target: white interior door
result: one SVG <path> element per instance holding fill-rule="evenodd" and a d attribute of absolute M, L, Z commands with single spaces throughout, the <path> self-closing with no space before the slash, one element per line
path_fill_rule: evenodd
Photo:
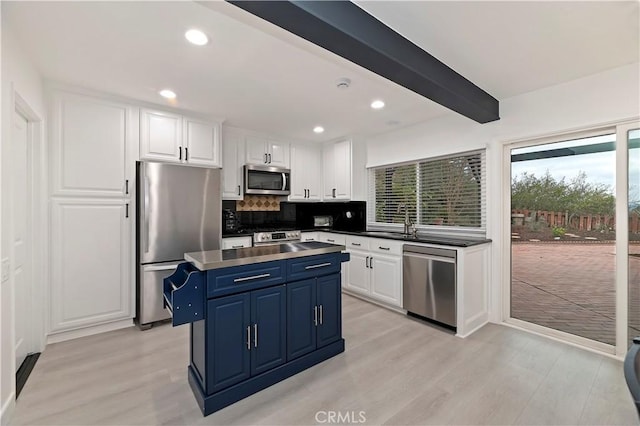
<path fill-rule="evenodd" d="M 12 224 L 11 228 L 14 257 L 13 270 L 15 298 L 15 337 L 16 369 L 20 367 L 26 356 L 31 350 L 31 324 L 30 320 L 31 308 L 31 279 L 29 221 L 31 214 L 30 197 L 31 199 L 30 183 L 29 152 L 28 148 L 29 132 L 27 119 L 14 111 L 12 146 L 13 181 L 12 196 Z"/>

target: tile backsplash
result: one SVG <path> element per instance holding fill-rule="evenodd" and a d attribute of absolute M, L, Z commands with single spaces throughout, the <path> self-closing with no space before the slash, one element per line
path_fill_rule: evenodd
<path fill-rule="evenodd" d="M 272 195 L 245 195 L 243 199 L 236 201 L 236 211 L 240 212 L 243 211 L 280 211 L 280 201 L 281 197 Z"/>

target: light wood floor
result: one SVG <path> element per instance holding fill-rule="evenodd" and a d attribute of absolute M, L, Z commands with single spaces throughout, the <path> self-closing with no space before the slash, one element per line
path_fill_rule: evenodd
<path fill-rule="evenodd" d="M 118 424 L 259 424 L 284 425 L 315 424 L 317 411 L 356 412 L 363 411 L 368 424 L 638 424 L 638 418 L 623 377 L 621 362 L 500 325 L 488 325 L 467 339 L 456 338 L 452 334 L 348 296 L 343 296 L 344 321 L 343 330 L 347 346 L 344 353 L 207 417 L 202 417 L 186 380 L 186 367 L 188 363 L 188 327 L 162 326 L 143 332 L 133 328 L 51 345 L 44 352 L 18 401 L 12 424 Z"/>

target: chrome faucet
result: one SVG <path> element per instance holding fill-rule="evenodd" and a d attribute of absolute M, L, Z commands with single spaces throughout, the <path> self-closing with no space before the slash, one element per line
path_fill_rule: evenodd
<path fill-rule="evenodd" d="M 404 208 L 405 217 L 404 220 L 404 229 L 403 234 L 408 235 L 415 233 L 415 230 L 412 230 L 412 228 L 413 224 L 409 216 L 409 214 L 408 207 L 406 203 L 400 203 L 397 209 L 397 213 L 400 213 L 402 208 Z"/>

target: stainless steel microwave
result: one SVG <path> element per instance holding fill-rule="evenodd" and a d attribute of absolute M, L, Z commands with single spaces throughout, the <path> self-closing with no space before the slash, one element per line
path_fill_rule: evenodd
<path fill-rule="evenodd" d="M 264 195 L 290 195 L 290 170 L 283 168 L 270 166 L 252 165 L 244 165 L 244 182 L 245 194 Z"/>

